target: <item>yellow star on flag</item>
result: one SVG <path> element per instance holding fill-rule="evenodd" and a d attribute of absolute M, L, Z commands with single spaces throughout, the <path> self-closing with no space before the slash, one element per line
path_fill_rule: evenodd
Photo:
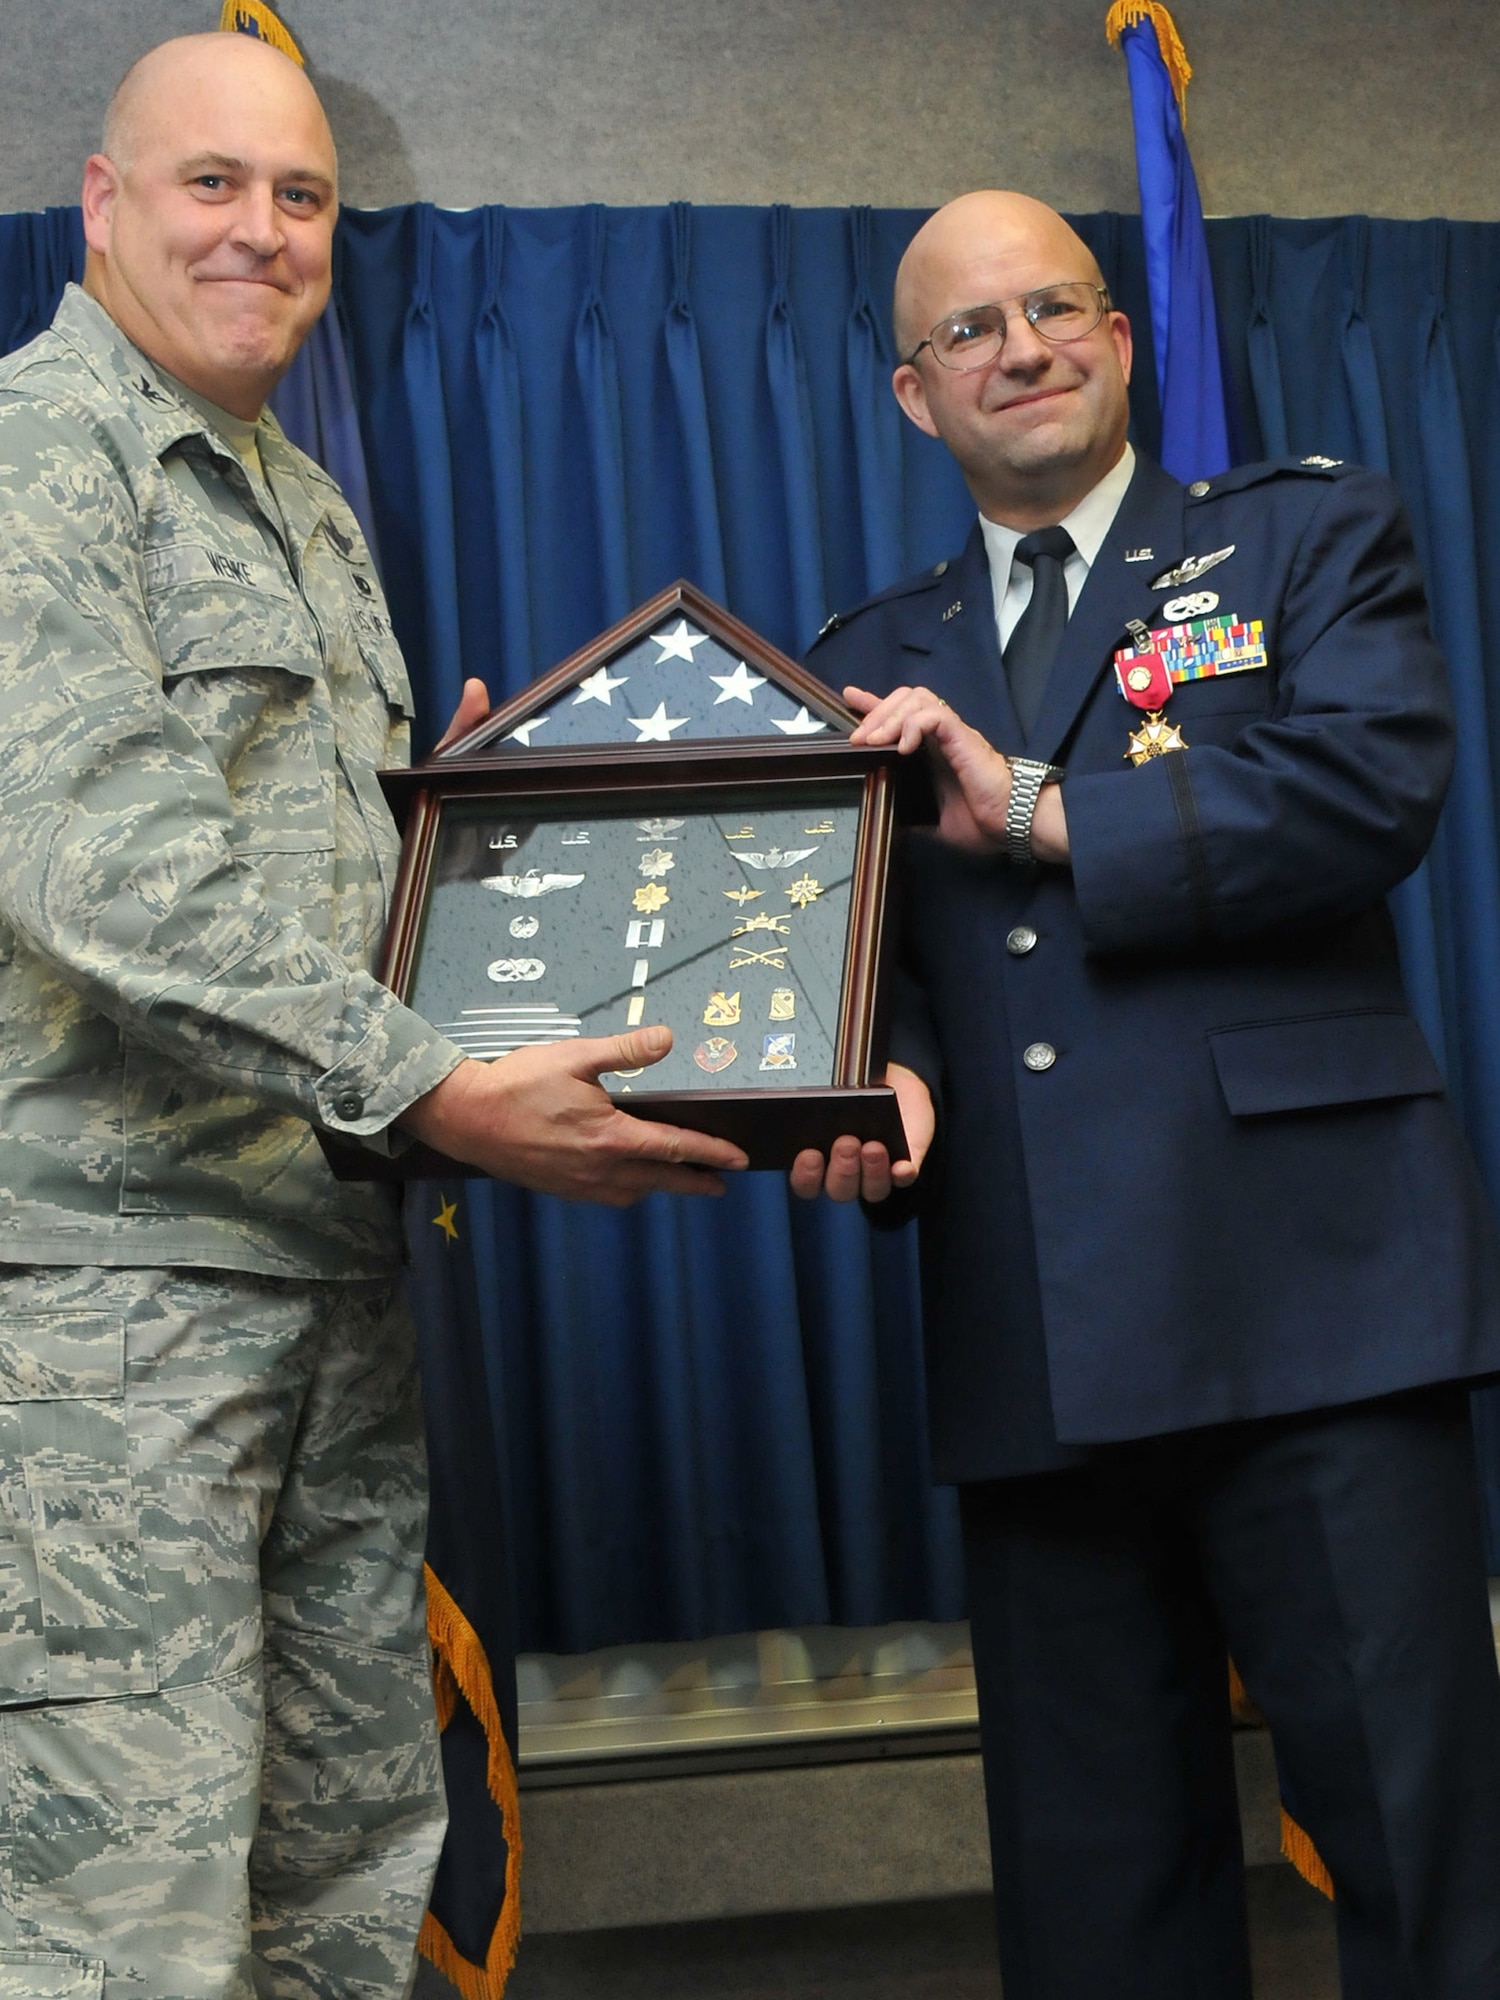
<path fill-rule="evenodd" d="M 431 1219 L 433 1226 L 441 1229 L 450 1241 L 459 1241 L 459 1232 L 455 1224 L 456 1202 L 440 1197 L 440 1212 Z"/>

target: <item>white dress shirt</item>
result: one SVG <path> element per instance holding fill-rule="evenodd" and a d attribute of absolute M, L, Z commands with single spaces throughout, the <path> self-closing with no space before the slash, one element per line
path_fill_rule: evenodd
<path fill-rule="evenodd" d="M 1076 546 L 1063 565 L 1070 615 L 1131 481 L 1135 462 L 1133 448 L 1127 443 L 1121 458 L 1061 522 Z M 1034 573 L 1029 565 L 1014 561 L 1015 550 L 1025 532 L 979 517 L 988 556 L 1001 654 L 1031 597 Z"/>

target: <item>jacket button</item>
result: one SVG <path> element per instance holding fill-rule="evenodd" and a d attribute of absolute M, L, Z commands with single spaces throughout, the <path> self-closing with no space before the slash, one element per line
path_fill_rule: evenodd
<path fill-rule="evenodd" d="M 335 1100 L 334 1105 L 335 1114 L 341 1119 L 352 1122 L 361 1118 L 364 1112 L 364 1099 L 359 1093 L 352 1091 L 342 1092 Z"/>
<path fill-rule="evenodd" d="M 1200 479 L 1191 483 L 1187 489 L 1190 496 L 1196 498 L 1201 498 L 1207 496 L 1211 489 L 1210 481 Z"/>
<path fill-rule="evenodd" d="M 1038 934 L 1031 926 L 1019 925 L 1010 930 L 1006 938 L 1006 949 L 1011 955 L 1019 957 L 1028 953 L 1035 947 L 1038 941 Z"/>
<path fill-rule="evenodd" d="M 1023 1062 L 1029 1070 L 1039 1073 L 1050 1069 L 1057 1061 L 1057 1052 L 1053 1046 L 1044 1042 L 1037 1042 L 1027 1046 L 1023 1053 Z"/>

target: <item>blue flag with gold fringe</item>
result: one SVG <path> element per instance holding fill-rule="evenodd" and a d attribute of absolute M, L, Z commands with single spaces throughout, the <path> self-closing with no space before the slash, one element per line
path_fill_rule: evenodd
<path fill-rule="evenodd" d="M 520 1940 L 520 1841 L 514 1746 L 517 1728 L 513 1625 L 508 1543 L 462 1188 L 419 1183 L 408 1192 L 409 1294 L 418 1332 L 431 1487 L 426 1572 L 429 1638 L 450 1821 L 418 1945 L 465 2000 L 501 2000 Z M 349 371 L 335 312 L 329 307 L 271 399 L 285 432 L 338 481 L 375 549 L 369 485 Z M 225 0 L 220 27 L 261 38 L 302 64 L 302 51 L 263 0 Z"/>
<path fill-rule="evenodd" d="M 508 1540 L 461 1184 L 415 1183 L 408 1196 L 409 1294 L 418 1332 L 431 1485 L 426 1574 L 429 1632 L 450 1821 L 419 1947 L 466 2000 L 500 2000 L 516 1953 L 520 1926 L 519 1878 L 521 1851 L 515 1766 L 516 1690 Z M 274 399 L 286 429 L 308 396 L 313 364 L 309 343 Z M 313 338 L 338 339 L 331 319 L 325 316 Z M 347 426 L 324 424 L 323 435 L 347 435 Z M 326 466 L 343 483 L 345 467 Z M 337 379 L 337 370 L 324 370 L 321 380 Z"/>
<path fill-rule="evenodd" d="M 268 42 L 300 65 L 304 65 L 304 57 L 295 39 L 273 9 L 262 0 L 224 0 L 219 25 L 222 30 L 243 33 Z"/>
<path fill-rule="evenodd" d="M 1183 109 L 1191 68 L 1170 12 L 1154 0 L 1116 0 L 1106 18 L 1106 37 L 1125 54 L 1130 85 L 1154 351 L 1162 420 L 1160 459 L 1166 470 L 1185 482 L 1225 471 L 1232 462 L 1229 414 L 1201 202 L 1184 132 Z"/>
<path fill-rule="evenodd" d="M 516 1772 L 510 1747 L 516 1740 L 516 1691 L 508 1546 L 463 1185 L 416 1182 L 407 1196 L 408 1290 L 419 1327 L 422 1385 L 430 1460 L 431 1504 L 427 1551 L 428 1619 L 450 1824 L 419 1942 L 420 1949 L 466 2000 L 500 2000 L 516 1954 L 520 1925 L 519 1881 L 521 1850 Z"/>
<path fill-rule="evenodd" d="M 1233 463 L 1230 412 L 1201 204 L 1184 130 L 1185 90 L 1193 72 L 1171 13 L 1159 0 L 1115 0 L 1106 17 L 1106 37 L 1125 54 L 1129 76 L 1154 348 L 1162 421 L 1160 461 L 1180 481 L 1213 476 Z M 1297 1819 L 1291 1789 L 1279 1768 L 1282 1851 L 1308 1882 L 1331 1897 L 1334 1887 L 1314 1844 Z M 1264 1726 L 1231 1660 L 1229 1667 L 1231 1709 L 1240 1723 Z"/>

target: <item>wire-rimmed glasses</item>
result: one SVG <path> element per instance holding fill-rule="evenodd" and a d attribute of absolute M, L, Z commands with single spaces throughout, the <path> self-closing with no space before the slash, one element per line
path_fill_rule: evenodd
<path fill-rule="evenodd" d="M 986 366 L 998 357 L 1004 346 L 1008 319 L 1017 310 L 1039 336 L 1052 344 L 1064 344 L 1085 337 L 1097 327 L 1111 306 L 1107 290 L 1086 281 L 1067 281 L 1001 301 L 968 308 L 941 320 L 904 360 L 913 364 L 923 348 L 929 348 L 940 365 L 955 372 L 968 372 Z"/>

